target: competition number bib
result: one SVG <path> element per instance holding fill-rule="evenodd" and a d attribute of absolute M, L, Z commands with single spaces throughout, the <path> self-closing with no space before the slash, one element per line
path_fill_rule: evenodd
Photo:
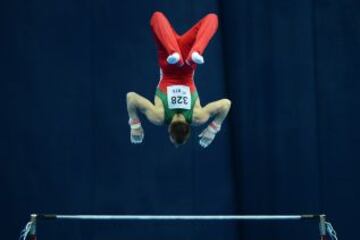
<path fill-rule="evenodd" d="M 191 96 L 190 89 L 188 86 L 182 85 L 171 85 L 173 86 L 168 86 L 167 89 L 168 105 L 169 109 L 186 109 L 190 110 L 191 108 Z"/>

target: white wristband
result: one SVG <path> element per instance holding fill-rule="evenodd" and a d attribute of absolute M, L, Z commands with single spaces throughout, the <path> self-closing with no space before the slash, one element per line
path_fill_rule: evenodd
<path fill-rule="evenodd" d="M 132 129 L 139 129 L 141 127 L 141 123 L 136 123 L 138 124 L 131 124 L 130 127 Z"/>
<path fill-rule="evenodd" d="M 209 125 L 209 130 L 213 133 L 215 134 L 221 130 L 221 125 L 220 125 L 213 121 L 213 123 L 212 121 Z"/>
<path fill-rule="evenodd" d="M 141 123 L 139 119 L 129 119 L 129 124 L 131 129 L 139 129 L 141 127 Z"/>

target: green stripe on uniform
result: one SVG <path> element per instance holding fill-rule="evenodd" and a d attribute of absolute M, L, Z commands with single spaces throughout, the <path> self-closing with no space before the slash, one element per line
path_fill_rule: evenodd
<path fill-rule="evenodd" d="M 167 94 L 164 93 L 160 91 L 161 90 L 157 88 L 156 91 L 156 96 L 158 96 L 161 100 L 163 104 L 164 108 L 164 119 L 166 124 L 169 124 L 171 121 L 174 115 L 178 113 L 182 114 L 184 116 L 187 123 L 191 124 L 192 120 L 194 106 L 196 101 L 198 97 L 198 95 L 197 91 L 195 91 L 192 93 L 191 94 L 191 107 L 189 110 L 185 109 L 169 109 L 168 104 Z"/>

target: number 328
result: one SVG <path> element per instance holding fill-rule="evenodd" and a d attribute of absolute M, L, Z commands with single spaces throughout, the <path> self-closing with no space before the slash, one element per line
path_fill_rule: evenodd
<path fill-rule="evenodd" d="M 172 96 L 171 99 L 171 103 L 174 104 L 182 104 L 186 105 L 190 102 L 188 102 L 188 97 L 184 96 Z"/>

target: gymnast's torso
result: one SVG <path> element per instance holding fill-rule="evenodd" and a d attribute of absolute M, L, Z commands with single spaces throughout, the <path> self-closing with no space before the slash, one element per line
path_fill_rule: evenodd
<path fill-rule="evenodd" d="M 183 115 L 186 121 L 191 124 L 193 119 L 193 113 L 196 101 L 198 103 L 198 95 L 194 81 L 195 66 L 190 66 L 186 64 L 180 67 L 168 64 L 164 64 L 162 69 L 160 67 L 160 80 L 157 87 L 156 92 L 156 98 L 161 101 L 164 111 L 164 122 L 169 125 L 174 115 L 179 114 Z M 159 60 L 161 67 L 161 60 Z"/>

